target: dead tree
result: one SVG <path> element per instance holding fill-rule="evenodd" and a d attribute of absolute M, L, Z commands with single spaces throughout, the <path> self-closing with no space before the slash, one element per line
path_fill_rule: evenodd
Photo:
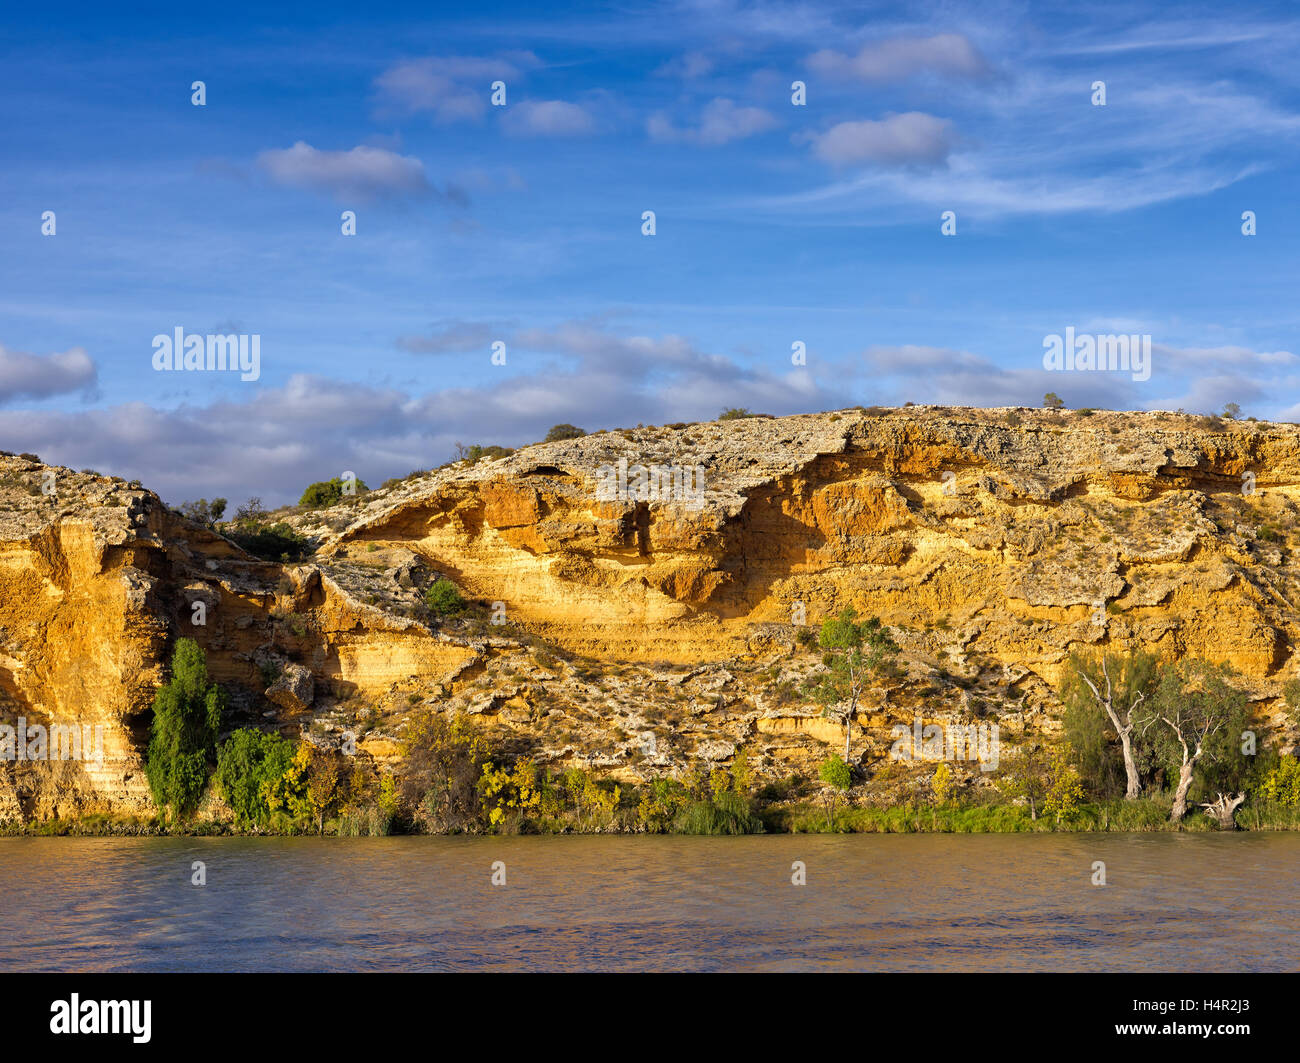
<path fill-rule="evenodd" d="M 1226 830 L 1234 830 L 1238 829 L 1234 816 L 1235 810 L 1244 802 L 1246 795 L 1243 791 L 1232 795 L 1225 795 L 1219 792 L 1218 799 L 1214 802 L 1202 803 L 1202 807 L 1217 818 L 1219 829 Z"/>

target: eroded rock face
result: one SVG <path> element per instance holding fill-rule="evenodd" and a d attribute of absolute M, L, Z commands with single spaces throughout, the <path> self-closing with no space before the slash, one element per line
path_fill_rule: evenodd
<path fill-rule="evenodd" d="M 0 768 L 0 811 L 14 803 L 28 816 L 149 807 L 140 763 L 153 688 L 162 678 L 170 639 L 187 634 L 206 648 L 211 674 L 231 691 L 231 726 L 249 723 L 334 735 L 351 726 L 380 761 L 396 755 L 404 719 L 419 708 L 465 709 L 509 747 L 547 762 L 587 764 L 632 778 L 723 762 L 744 745 L 761 777 L 800 770 L 842 742 L 842 731 L 807 705 L 797 688 L 818 658 L 795 647 L 793 622 L 812 624 L 850 604 L 891 624 L 904 650 L 905 675 L 868 701 L 855 751 L 869 761 L 886 753 L 890 719 L 997 717 L 1009 728 L 1052 729 L 1055 684 L 1071 648 L 1090 647 L 1226 660 L 1246 676 L 1261 712 L 1278 709 L 1281 681 L 1296 674 L 1300 427 L 1211 422 L 1179 415 L 913 408 L 609 432 L 527 448 L 506 458 L 452 466 L 324 511 L 290 517 L 318 549 L 300 566 L 257 562 L 216 533 L 182 520 L 139 486 L 0 456 L 0 716 L 104 725 L 105 757 L 38 786 L 11 765 Z M 423 589 L 444 576 L 484 606 L 478 620 L 439 620 L 423 605 Z M 671 470 L 646 498 L 637 490 L 636 467 Z M 703 468 L 702 482 L 670 473 Z M 52 470 L 57 493 L 41 493 Z"/>
<path fill-rule="evenodd" d="M 1005 412 L 914 408 L 876 417 L 852 413 L 738 421 L 595 436 L 532 447 L 506 458 L 452 469 L 368 497 L 347 529 L 326 536 L 323 553 L 353 557 L 367 543 L 402 544 L 456 577 L 477 597 L 505 602 L 511 617 L 571 650 L 624 660 L 664 660 L 684 664 L 742 653 L 755 622 L 788 622 L 800 602 L 810 623 L 847 603 L 910 627 L 963 627 L 969 648 L 1050 673 L 1078 641 L 1124 646 L 1153 639 L 1157 651 L 1221 657 L 1261 679 L 1287 669 L 1295 626 L 1291 553 L 1271 536 L 1290 533 L 1300 495 L 1300 433 L 1295 426 L 1227 423 L 1216 429 L 1179 415 L 1018 413 L 1020 425 L 1005 424 Z M 600 468 L 619 462 L 704 467 L 703 502 L 600 498 Z"/>

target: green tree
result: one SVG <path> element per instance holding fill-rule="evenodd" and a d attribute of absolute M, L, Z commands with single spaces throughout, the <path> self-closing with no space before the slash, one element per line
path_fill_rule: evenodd
<path fill-rule="evenodd" d="M 833 754 L 820 764 L 818 770 L 819 779 L 829 787 L 823 793 L 823 800 L 827 813 L 827 827 L 833 830 L 833 819 L 834 807 L 841 795 L 847 793 L 852 783 L 852 773 L 849 764 L 837 754 Z"/>
<path fill-rule="evenodd" d="M 481 738 L 473 732 L 466 718 L 425 709 L 410 720 L 403 734 L 399 792 L 403 804 L 410 809 L 417 825 L 430 832 L 459 831 L 478 822 L 483 807 L 478 784 L 489 758 Z"/>
<path fill-rule="evenodd" d="M 218 753 L 216 779 L 223 797 L 234 813 L 238 822 L 261 824 L 267 821 L 271 810 L 266 798 L 272 786 L 288 769 L 294 754 L 294 744 L 277 733 L 266 733 L 248 727 L 237 730 L 222 744 Z"/>
<path fill-rule="evenodd" d="M 549 442 L 580 438 L 586 435 L 586 431 L 571 424 L 564 423 L 553 426 L 548 432 L 544 441 Z"/>
<path fill-rule="evenodd" d="M 218 497 L 209 502 L 205 499 L 182 503 L 181 508 L 182 514 L 189 519 L 201 524 L 210 526 L 221 520 L 228 503 L 226 499 Z"/>
<path fill-rule="evenodd" d="M 1153 757 L 1171 774 L 1177 775 L 1171 818 L 1177 824 L 1186 813 L 1188 795 L 1199 768 L 1203 776 L 1216 766 L 1223 768 L 1235 747 L 1232 730 L 1248 717 L 1247 696 L 1228 682 L 1232 671 L 1225 666 L 1190 659 L 1167 670 L 1149 705 L 1144 706 L 1138 720 L 1139 729 L 1151 736 Z"/>
<path fill-rule="evenodd" d="M 1110 796 L 1114 780 L 1114 763 L 1109 741 L 1112 735 L 1119 744 L 1126 785 L 1124 793 L 1125 800 L 1136 800 L 1140 793 L 1138 714 L 1143 704 L 1153 693 L 1160 679 L 1159 661 L 1152 655 L 1141 651 L 1122 657 L 1104 654 L 1093 659 L 1078 653 L 1072 654 L 1066 669 L 1061 695 L 1066 708 L 1064 723 L 1068 740 L 1085 779 L 1103 796 Z"/>
<path fill-rule="evenodd" d="M 157 806 L 177 818 L 189 816 L 196 806 L 207 779 L 209 759 L 214 751 L 216 737 L 226 703 L 224 691 L 217 685 L 209 683 L 204 652 L 193 639 L 181 638 L 176 643 L 171 664 L 171 680 L 155 692 L 150 741 L 146 757 L 146 775 Z"/>
<path fill-rule="evenodd" d="M 852 727 L 860 698 L 868 682 L 891 669 L 899 649 L 886 628 L 876 617 L 857 623 L 855 610 L 848 606 L 836 617 L 826 619 L 822 625 L 818 641 L 824 652 L 825 669 L 815 677 L 806 688 L 808 694 L 823 707 L 823 716 L 841 719 L 845 727 L 845 762 L 850 762 Z"/>
<path fill-rule="evenodd" d="M 1234 402 L 1229 402 L 1224 406 L 1222 414 L 1223 417 L 1234 420 L 1240 415 L 1240 405 Z"/>
<path fill-rule="evenodd" d="M 1064 405 L 1064 401 L 1054 392 L 1047 392 L 1044 397 L 1043 404 L 1044 408 L 1055 410 L 1061 409 Z"/>
<path fill-rule="evenodd" d="M 1014 761 L 1013 770 L 995 782 L 997 789 L 1006 796 L 1014 799 L 1023 798 L 1029 806 L 1032 820 L 1037 820 L 1037 812 L 1048 790 L 1050 783 L 1050 760 L 1040 745 L 1020 747 Z"/>
<path fill-rule="evenodd" d="M 271 812 L 283 812 L 294 818 L 307 816 L 312 811 L 308 796 L 308 788 L 312 757 L 311 746 L 306 742 L 300 742 L 285 770 L 277 777 L 267 779 L 263 784 L 262 795 Z"/>
<path fill-rule="evenodd" d="M 330 480 L 313 483 L 306 488 L 299 501 L 300 506 L 311 508 L 326 508 L 335 505 L 344 497 L 367 492 L 368 488 L 364 481 L 357 479 L 353 481 L 346 481 L 336 476 Z"/>

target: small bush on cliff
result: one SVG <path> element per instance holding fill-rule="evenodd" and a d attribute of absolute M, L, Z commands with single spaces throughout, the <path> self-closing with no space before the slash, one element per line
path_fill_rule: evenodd
<path fill-rule="evenodd" d="M 451 581 L 444 579 L 438 579 L 425 591 L 425 599 L 431 611 L 440 616 L 451 616 L 464 610 L 467 603 L 456 587 Z"/>
<path fill-rule="evenodd" d="M 514 449 L 493 445 L 484 446 L 479 444 L 467 445 L 457 442 L 455 446 L 452 463 L 467 460 L 474 464 L 485 458 L 492 460 L 506 457 L 514 453 Z"/>
<path fill-rule="evenodd" d="M 153 703 L 154 718 L 146 760 L 146 774 L 155 800 L 160 808 L 178 818 L 190 815 L 196 807 L 207 779 L 209 758 L 214 751 L 216 737 L 226 702 L 224 691 L 217 684 L 209 684 L 204 652 L 194 640 L 183 638 L 178 640 L 172 659 L 172 679 L 156 691 Z"/>
<path fill-rule="evenodd" d="M 570 424 L 564 423 L 553 426 L 548 432 L 544 441 L 549 442 L 580 438 L 586 435 L 585 430 Z"/>
<path fill-rule="evenodd" d="M 273 561 L 298 561 L 310 551 L 307 540 L 284 521 L 269 523 L 259 498 L 252 498 L 238 508 L 232 525 L 226 525 L 226 536 L 249 553 L 264 560 Z"/>

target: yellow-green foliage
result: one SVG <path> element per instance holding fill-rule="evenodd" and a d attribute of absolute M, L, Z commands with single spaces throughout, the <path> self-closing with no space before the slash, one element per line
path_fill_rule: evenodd
<path fill-rule="evenodd" d="M 1281 757 L 1278 763 L 1265 778 L 1260 787 L 1262 797 L 1288 808 L 1300 807 L 1300 760 L 1290 754 Z"/>
<path fill-rule="evenodd" d="M 1059 822 L 1062 817 L 1067 817 L 1078 808 L 1084 797 L 1081 779 L 1071 764 L 1069 747 L 1066 745 L 1055 750 L 1052 756 L 1050 770 L 1050 780 L 1044 800 L 1044 808 L 1046 812 L 1054 814 Z"/>
<path fill-rule="evenodd" d="M 311 747 L 305 742 L 300 744 L 289 766 L 282 775 L 263 784 L 263 797 L 268 807 L 273 811 L 282 811 L 293 817 L 308 816 L 312 810 L 307 794 L 311 762 Z"/>
<path fill-rule="evenodd" d="M 563 786 L 570 800 L 575 806 L 580 826 L 589 828 L 608 825 L 612 820 L 621 798 L 621 788 L 616 786 L 609 792 L 600 787 L 594 778 L 579 769 L 572 769 L 564 775 Z"/>
<path fill-rule="evenodd" d="M 955 784 L 950 766 L 945 762 L 938 765 L 932 779 L 932 788 L 936 802 L 942 805 L 948 802 L 952 794 Z"/>
<path fill-rule="evenodd" d="M 518 819 L 535 816 L 541 808 L 541 793 L 537 784 L 537 770 L 531 760 L 520 758 L 510 771 L 486 763 L 478 785 L 488 811 L 489 826 L 495 829 L 500 827 L 510 815 Z"/>

